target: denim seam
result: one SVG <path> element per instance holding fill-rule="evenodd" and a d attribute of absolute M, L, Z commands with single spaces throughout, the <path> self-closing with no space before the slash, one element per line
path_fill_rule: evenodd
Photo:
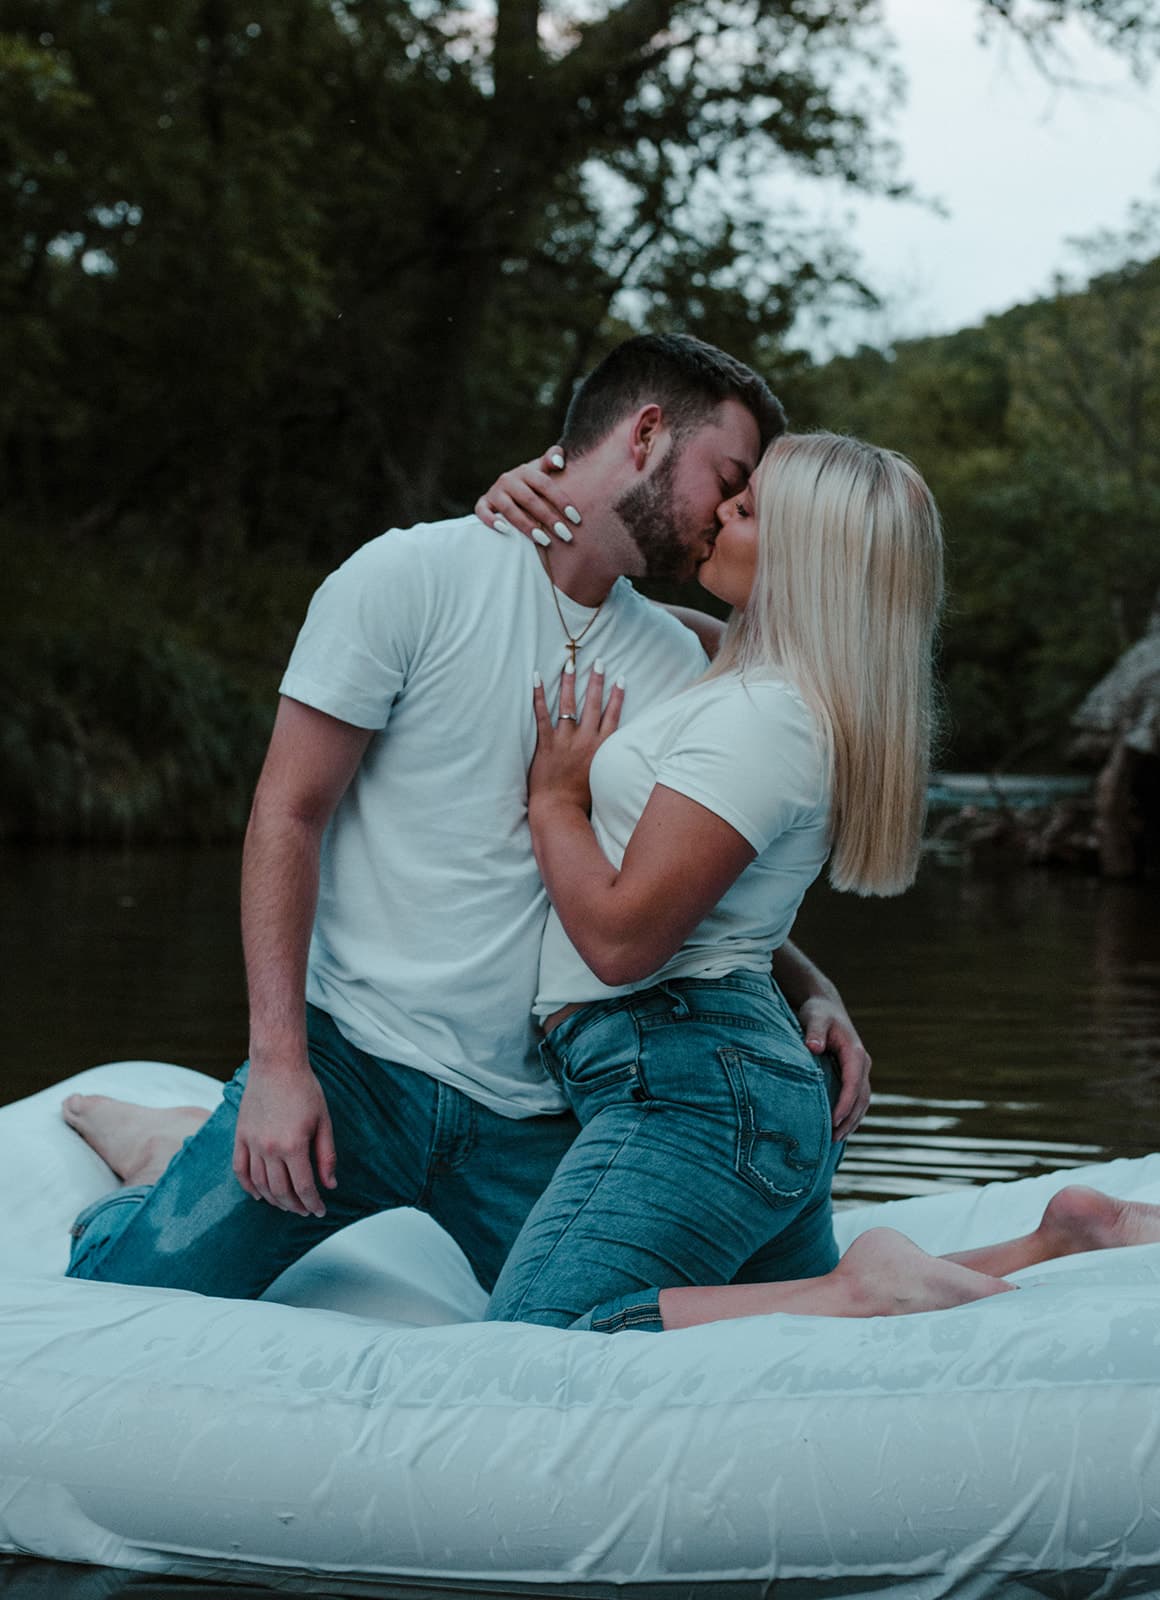
<path fill-rule="evenodd" d="M 571 1041 L 580 1037 L 592 1024 L 623 1011 L 640 1007 L 643 1014 L 636 1018 L 642 1022 L 651 1014 L 644 1010 L 648 997 L 671 987 L 679 990 L 704 987 L 712 991 L 728 990 L 762 999 L 777 991 L 773 981 L 754 974 L 743 973 L 716 978 L 696 977 L 676 978 L 603 1001 L 591 1001 L 557 1026 L 548 1037 L 560 1036 Z M 697 1011 L 696 1015 L 719 1020 L 733 1020 L 730 1013 L 711 1013 Z M 762 1023 L 745 1022 L 747 1026 L 762 1027 Z M 579 1021 L 579 1026 L 569 1031 L 574 1019 Z"/>
<path fill-rule="evenodd" d="M 713 1012 L 699 1009 L 676 1015 L 664 1015 L 648 1014 L 637 1019 L 641 1030 L 677 1025 L 689 1022 L 723 1024 L 754 1032 L 768 1031 L 769 1019 L 739 1016 L 729 1012 Z"/>
<path fill-rule="evenodd" d="M 586 1098 L 608 1088 L 623 1084 L 632 1084 L 636 1078 L 636 1070 L 634 1065 L 620 1063 L 616 1067 L 606 1068 L 601 1075 L 585 1078 L 580 1082 L 576 1082 L 565 1074 L 562 1089 L 570 1105 L 576 1111 L 576 1101 L 582 1101 Z"/>
<path fill-rule="evenodd" d="M 568 1054 L 562 1052 L 557 1056 L 561 1069 L 560 1088 L 579 1121 L 578 1101 L 582 1102 L 588 1096 L 619 1085 L 638 1085 L 642 1083 L 641 1066 L 642 1040 L 639 1021 L 630 1010 L 628 1020 L 633 1032 L 633 1051 L 631 1060 L 606 1068 L 598 1075 L 585 1077 L 580 1082 L 569 1077 L 571 1062 Z"/>
<path fill-rule="evenodd" d="M 424 1162 L 423 1184 L 414 1204 L 417 1209 L 429 1213 L 431 1196 L 438 1174 L 441 1147 L 446 1130 L 446 1117 L 443 1091 L 446 1085 L 439 1081 L 435 1088 L 435 1104 Z"/>
<path fill-rule="evenodd" d="M 730 1047 L 720 1047 L 718 1054 L 726 1073 L 738 1112 L 738 1130 L 736 1157 L 738 1173 L 754 1186 L 771 1204 L 779 1208 L 795 1204 L 808 1195 L 811 1184 L 805 1181 L 794 1191 L 780 1190 L 762 1175 L 752 1158 L 753 1150 L 758 1138 L 768 1132 L 758 1128 L 754 1108 L 740 1068 L 746 1057 L 745 1053 Z M 796 1063 L 780 1062 L 771 1056 L 767 1061 L 789 1068 L 808 1087 L 817 1086 L 828 1112 L 828 1098 L 819 1079 L 814 1086 L 810 1077 Z M 803 1173 L 812 1173 L 815 1182 L 825 1153 L 824 1148 L 813 1163 L 791 1163 L 787 1157 L 787 1165 L 797 1165 Z"/>
<path fill-rule="evenodd" d="M 621 1308 L 601 1318 L 593 1318 L 590 1331 L 604 1333 L 613 1333 L 643 1325 L 652 1326 L 660 1322 L 659 1301 L 656 1297 L 648 1302 L 639 1302 L 631 1306 Z"/>
<path fill-rule="evenodd" d="M 582 1202 L 573 1212 L 566 1227 L 557 1235 L 550 1249 L 539 1263 L 533 1277 L 523 1289 L 518 1302 L 507 1320 L 520 1320 L 520 1315 L 539 1279 L 580 1218 L 589 1207 L 608 1176 L 611 1165 L 642 1129 L 643 1121 L 651 1108 L 645 1104 L 642 1108 L 641 1119 L 630 1128 Z"/>
<path fill-rule="evenodd" d="M 631 1008 L 639 1002 L 642 991 L 636 991 L 614 1000 L 589 1002 L 559 1024 L 547 1037 L 554 1041 L 562 1037 L 569 1043 L 579 1038 L 594 1024 Z M 571 1025 L 575 1019 L 580 1024 L 573 1029 Z"/>
<path fill-rule="evenodd" d="M 457 1171 L 468 1163 L 478 1144 L 479 1134 L 476 1102 L 463 1095 L 464 1108 L 467 1115 L 467 1128 L 461 1138 L 458 1151 L 454 1156 L 448 1158 L 448 1166 L 450 1170 Z"/>

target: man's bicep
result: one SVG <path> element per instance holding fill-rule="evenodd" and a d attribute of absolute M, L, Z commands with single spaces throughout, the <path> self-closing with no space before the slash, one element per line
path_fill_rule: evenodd
<path fill-rule="evenodd" d="M 282 694 L 254 804 L 274 803 L 300 819 L 324 826 L 333 813 L 355 773 L 375 730 L 348 723 Z"/>

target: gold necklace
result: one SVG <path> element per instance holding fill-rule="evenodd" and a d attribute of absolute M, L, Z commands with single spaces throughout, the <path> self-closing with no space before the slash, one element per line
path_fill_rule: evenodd
<path fill-rule="evenodd" d="M 577 635 L 572 635 L 565 620 L 552 573 L 549 551 L 545 548 L 542 553 L 546 571 L 550 581 L 552 597 L 559 620 L 567 641 L 565 647 L 572 668 L 575 672 L 577 650 L 580 644 L 597 619 L 603 604 L 603 599 L 597 606 L 592 616 Z"/>

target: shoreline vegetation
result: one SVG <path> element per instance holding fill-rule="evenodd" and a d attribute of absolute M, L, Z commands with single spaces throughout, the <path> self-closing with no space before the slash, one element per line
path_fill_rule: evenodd
<path fill-rule="evenodd" d="M 0 608 L 0 841 L 110 845 L 224 842 L 240 838 L 272 723 L 279 677 L 320 571 L 294 560 L 241 560 L 200 576 L 159 552 L 147 565 L 128 547 L 96 561 L 62 543 L 25 549 L 21 570 Z"/>
<path fill-rule="evenodd" d="M 311 594 L 326 569 L 291 560 L 240 560 L 232 570 L 219 568 L 208 586 L 161 553 L 145 568 L 128 549 L 73 566 L 67 546 L 41 545 L 26 555 L 19 581 L 0 610 L 0 843 L 114 847 L 236 843 L 244 831 L 251 796 L 272 724 L 278 681 Z M 928 845 L 937 855 L 960 857 L 1013 851 L 1027 860 L 1096 868 L 1092 777 L 935 773 L 931 784 Z"/>
<path fill-rule="evenodd" d="M 241 838 L 276 707 L 277 685 L 309 599 L 329 567 L 286 556 L 239 558 L 205 575 L 160 549 L 143 563 L 132 543 L 77 561 L 68 540 L 44 541 L 24 551 L 22 570 L 0 606 L 0 843 L 124 848 L 237 843 Z M 996 861 L 1102 870 L 1095 752 L 1088 749 L 1088 771 L 1025 772 L 934 772 L 925 847 L 937 858 L 980 865 Z M 703 605 L 699 591 L 670 596 Z"/>

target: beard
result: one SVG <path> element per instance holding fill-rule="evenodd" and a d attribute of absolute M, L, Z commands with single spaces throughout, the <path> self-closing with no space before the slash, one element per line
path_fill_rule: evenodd
<path fill-rule="evenodd" d="M 674 446 L 652 475 L 627 491 L 612 508 L 622 521 L 645 563 L 646 575 L 651 578 L 686 579 L 692 575 L 694 557 L 682 540 L 673 482 L 680 451 Z"/>

